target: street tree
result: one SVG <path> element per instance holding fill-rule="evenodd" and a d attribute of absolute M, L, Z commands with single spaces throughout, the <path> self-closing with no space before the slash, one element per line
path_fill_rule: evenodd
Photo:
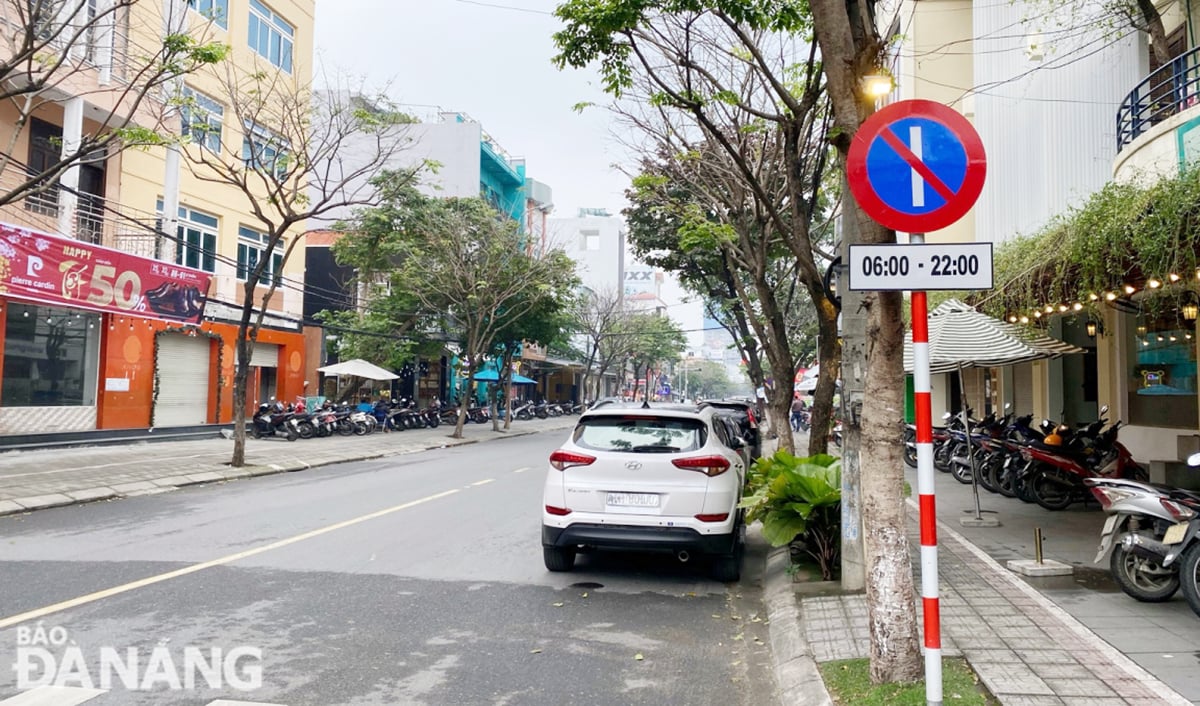
<path fill-rule="evenodd" d="M 681 0 L 647 3 L 636 0 L 568 0 L 557 8 L 567 26 L 555 36 L 560 67 L 598 63 L 606 90 L 619 99 L 615 109 L 650 143 L 644 153 L 695 191 L 699 205 L 685 221 L 697 248 L 724 248 L 737 262 L 736 270 L 747 273 L 750 286 L 737 294 L 744 307 L 753 302 L 759 311 L 748 320 L 776 378 L 768 388 L 771 421 L 779 429 L 786 427 L 792 398 L 791 375 L 797 361 L 789 346 L 786 316 L 768 279 L 772 264 L 784 253 L 791 257 L 792 269 L 818 321 L 823 374 L 815 391 L 814 425 L 829 417 L 840 358 L 836 308 L 825 290 L 819 241 L 828 205 L 822 191 L 831 152 L 824 138 L 829 116 L 819 61 L 810 42 L 783 29 L 805 30 L 807 15 L 788 3 L 741 0 L 706 3 Z M 792 450 L 791 434 L 780 434 L 782 448 Z M 784 17 L 767 19 L 772 7 Z"/>
<path fill-rule="evenodd" d="M 606 335 L 614 331 L 627 314 L 623 307 L 623 299 L 618 289 L 608 288 L 598 291 L 585 290 L 576 301 L 574 308 L 574 324 L 578 346 L 583 350 L 584 372 L 582 384 L 584 397 L 593 400 L 600 397 L 601 384 L 606 373 L 614 367 L 619 360 L 623 361 L 624 349 L 618 345 L 609 345 L 613 340 Z"/>
<path fill-rule="evenodd" d="M 904 323 L 901 292 L 863 292 L 862 307 L 866 313 L 866 356 L 859 451 L 861 474 L 862 523 L 868 612 L 871 635 L 870 674 L 874 682 L 908 682 L 918 680 L 923 672 L 917 630 L 913 575 L 907 539 L 900 438 L 895 429 L 904 405 L 903 364 Z M 861 91 L 863 77 L 878 72 L 886 46 L 876 22 L 877 0 L 808 0 L 814 35 L 823 60 L 822 67 L 833 112 L 833 125 L 829 138 L 840 154 L 842 167 L 853 136 L 875 106 Z M 852 199 L 844 199 L 843 207 L 857 242 L 871 244 L 895 243 L 895 233 L 872 221 Z"/>
<path fill-rule="evenodd" d="M 634 381 L 645 381 L 643 398 L 649 400 L 656 381 L 649 376 L 660 373 L 664 366 L 675 362 L 686 347 L 687 343 L 685 335 L 677 324 L 667 316 L 654 312 L 633 312 L 621 321 L 609 337 L 614 339 L 614 347 L 624 349 L 626 359 L 631 367 Z"/>
<path fill-rule="evenodd" d="M 545 262 L 550 280 L 547 287 L 532 288 L 518 295 L 518 299 L 533 298 L 527 307 L 523 301 L 511 307 L 518 314 L 504 317 L 496 333 L 492 351 L 499 373 L 498 385 L 501 395 L 499 402 L 504 408 L 504 430 L 510 429 L 512 418 L 512 375 L 516 353 L 531 342 L 546 348 L 565 344 L 574 326 L 572 312 L 576 306 L 576 291 L 579 281 L 575 273 L 575 264 L 562 250 L 552 250 L 537 257 Z M 499 429 L 499 415 L 493 414 L 493 430 Z"/>
<path fill-rule="evenodd" d="M 123 150 L 162 144 L 178 131 L 176 126 L 163 125 L 162 95 L 180 78 L 223 61 L 229 52 L 226 44 L 209 40 L 209 27 L 202 24 L 192 31 L 186 23 L 188 9 L 180 6 L 178 16 L 162 18 L 161 4 L 143 0 L 111 0 L 108 4 L 74 0 L 0 0 L 0 82 L 0 103 L 8 110 L 0 153 L 0 174 L 5 176 L 0 190 L 0 206 L 14 203 L 34 194 L 63 191 L 68 199 L 74 199 L 78 179 L 73 170 L 82 160 L 111 156 Z M 29 130 L 34 118 L 64 105 L 63 94 L 87 100 L 95 109 L 86 116 L 95 126 L 76 137 L 64 134 L 57 155 L 38 164 L 23 164 L 17 157 L 17 146 Z"/>
<path fill-rule="evenodd" d="M 675 380 L 676 389 L 690 398 L 698 397 L 709 398 L 720 398 L 728 396 L 732 391 L 734 386 L 724 365 L 715 361 L 707 360 L 697 360 L 695 361 L 685 361 L 676 369 Z"/>
<path fill-rule="evenodd" d="M 859 91 L 861 79 L 881 67 L 885 47 L 876 24 L 876 0 L 665 0 L 651 4 L 637 0 L 571 0 L 559 6 L 556 14 L 568 24 L 556 37 L 559 65 L 582 66 L 599 61 L 605 87 L 616 95 L 634 86 L 635 71 L 681 64 L 657 61 L 661 49 L 676 50 L 700 26 L 699 15 L 725 25 L 735 35 L 759 31 L 815 38 L 821 62 L 810 61 L 782 76 L 764 73 L 761 80 L 783 109 L 765 110 L 763 105 L 745 106 L 747 112 L 798 120 L 813 107 L 802 101 L 822 99 L 805 88 L 820 84 L 832 110 L 832 129 L 825 134 L 844 160 L 853 136 L 872 108 Z M 897 421 L 904 407 L 902 377 L 903 319 L 899 292 L 865 293 L 862 306 L 867 315 L 867 363 L 862 412 L 861 485 L 870 641 L 870 674 L 874 682 L 914 682 L 922 674 L 902 490 L 903 482 Z M 705 107 L 728 105 L 739 93 L 727 86 L 716 92 L 704 88 L 717 82 L 702 73 L 699 55 L 685 54 L 683 67 L 691 83 L 660 85 L 658 101 L 685 106 L 699 122 Z M 833 304 L 825 297 L 815 262 L 800 273 L 819 309 L 821 349 L 818 391 L 831 393 L 839 355 L 825 346 L 836 345 Z M 895 233 L 871 222 L 854 203 L 843 203 L 859 243 L 895 243 Z M 775 56 L 726 42 L 714 50 L 740 57 L 751 66 L 765 65 Z M 788 206 L 800 211 L 814 203 L 790 178 Z M 655 22 L 664 15 L 674 19 L 673 32 L 660 31 Z M 783 213 L 774 212 L 771 218 L 784 233 Z M 764 204 L 772 202 L 758 193 L 762 186 L 746 179 Z M 721 130 L 709 130 L 705 137 L 722 140 Z M 785 134 L 797 138 L 810 132 L 793 129 Z M 810 73 L 818 70 L 825 80 L 818 82 Z M 810 223 L 807 218 L 796 217 L 792 224 Z M 719 81 L 729 73 L 710 74 Z M 745 172 L 744 159 L 734 161 Z"/>
<path fill-rule="evenodd" d="M 573 266 L 563 257 L 534 258 L 523 251 L 524 237 L 515 221 L 502 217 L 483 198 L 429 198 L 413 213 L 414 223 L 397 223 L 397 229 L 409 235 L 404 239 L 400 277 L 426 317 L 439 319 L 447 332 L 457 340 L 468 386 L 459 399 L 459 416 L 453 436 L 461 439 L 474 376 L 487 356 L 493 352 L 504 327 L 536 311 L 560 292 L 569 291 L 574 277 Z"/>
<path fill-rule="evenodd" d="M 184 146 L 185 164 L 199 181 L 232 186 L 243 195 L 248 216 L 264 237 L 257 261 L 246 262 L 238 276 L 242 283 L 234 384 L 234 449 L 231 463 L 234 467 L 244 465 L 246 397 L 251 355 L 270 301 L 282 283 L 282 269 L 307 232 L 301 230 L 308 221 L 322 219 L 349 208 L 374 206 L 381 196 L 369 179 L 389 164 L 409 142 L 406 129 L 413 119 L 400 111 L 383 96 L 367 93 L 359 86 L 320 91 L 298 83 L 290 74 L 272 68 L 245 74 L 229 66 L 221 78 L 223 88 L 219 97 L 236 124 L 245 128 L 243 141 L 223 140 L 217 149 L 203 139 Z M 418 164 L 401 173 L 400 179 L 414 179 L 425 165 Z M 203 110 L 203 106 L 181 99 L 181 107 L 194 111 Z"/>

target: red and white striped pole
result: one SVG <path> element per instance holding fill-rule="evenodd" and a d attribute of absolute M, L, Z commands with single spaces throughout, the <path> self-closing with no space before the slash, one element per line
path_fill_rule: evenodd
<path fill-rule="evenodd" d="M 943 700 L 939 602 L 938 593 L 938 564 L 932 432 L 931 393 L 927 297 L 925 291 L 912 291 L 911 296 L 913 365 L 920 531 L 921 590 L 924 618 L 925 673 L 927 705 L 940 706 Z M 910 243 L 919 244 L 924 242 L 924 234 L 911 234 Z"/>

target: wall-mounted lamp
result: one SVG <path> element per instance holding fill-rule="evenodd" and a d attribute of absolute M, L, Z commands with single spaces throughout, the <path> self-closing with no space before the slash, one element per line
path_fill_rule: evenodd
<path fill-rule="evenodd" d="M 1195 323 L 1200 313 L 1200 298 L 1195 291 L 1189 289 L 1186 294 L 1180 309 L 1182 317 L 1186 322 Z"/>
<path fill-rule="evenodd" d="M 1103 334 L 1103 325 L 1101 321 L 1089 318 L 1084 326 L 1088 337 L 1093 339 Z"/>
<path fill-rule="evenodd" d="M 863 75 L 860 85 L 864 96 L 871 99 L 876 100 L 882 99 L 892 92 L 894 86 L 892 76 L 881 73 Z"/>

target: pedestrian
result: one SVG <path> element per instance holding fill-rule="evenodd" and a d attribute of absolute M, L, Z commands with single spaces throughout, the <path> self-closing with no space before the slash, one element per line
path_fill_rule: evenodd
<path fill-rule="evenodd" d="M 795 393 L 791 409 L 791 425 L 794 432 L 800 432 L 803 413 L 805 408 L 805 404 L 799 393 Z"/>

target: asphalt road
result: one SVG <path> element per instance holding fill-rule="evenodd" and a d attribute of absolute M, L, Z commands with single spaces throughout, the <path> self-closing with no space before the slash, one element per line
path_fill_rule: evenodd
<path fill-rule="evenodd" d="M 660 556 L 604 555 L 581 557 L 575 573 L 551 574 L 541 564 L 539 511 L 545 458 L 565 433 L 558 431 L 386 459 L 184 489 L 175 492 L 50 510 L 0 519 L 0 703 L 18 693 L 19 666 L 34 680 L 47 674 L 45 654 L 55 661 L 54 673 L 68 686 L 110 687 L 107 692 L 67 704 L 208 704 L 219 698 L 273 704 L 758 704 L 775 702 L 764 610 L 757 584 L 762 556 L 750 556 L 742 583 L 728 586 L 708 580 L 704 566 Z M 198 653 L 213 665 L 208 672 L 185 664 Z M 148 685 L 151 691 L 126 691 L 129 682 Z"/>

